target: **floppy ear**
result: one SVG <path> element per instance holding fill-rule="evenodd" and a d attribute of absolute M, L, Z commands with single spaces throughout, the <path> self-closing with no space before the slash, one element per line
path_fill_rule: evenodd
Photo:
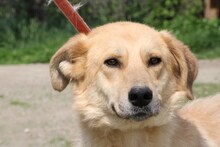
<path fill-rule="evenodd" d="M 192 53 L 189 48 L 180 41 L 178 40 L 168 32 L 166 31 L 161 31 L 162 37 L 166 43 L 172 55 L 175 62 L 174 63 L 172 66 L 173 72 L 176 78 L 177 88 L 178 91 L 186 91 L 187 96 L 189 99 L 193 99 L 193 95 L 192 88 L 193 83 L 197 75 L 198 71 L 197 61 L 195 56 Z"/>
<path fill-rule="evenodd" d="M 85 73 L 85 69 L 86 59 L 87 49 L 84 44 L 86 37 L 84 34 L 80 34 L 73 37 L 62 46 L 53 56 L 50 61 L 50 72 L 52 85 L 55 90 L 60 91 L 64 90 L 71 80 L 73 81 L 77 81 L 83 77 Z"/>

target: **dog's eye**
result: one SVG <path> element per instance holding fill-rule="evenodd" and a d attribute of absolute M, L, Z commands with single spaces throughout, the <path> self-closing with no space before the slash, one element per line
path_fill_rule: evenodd
<path fill-rule="evenodd" d="M 120 65 L 120 64 L 119 60 L 115 58 L 110 58 L 112 59 L 108 59 L 104 61 L 104 64 L 111 67 L 119 67 Z"/>
<path fill-rule="evenodd" d="M 150 66 L 159 64 L 161 62 L 161 58 L 157 57 L 151 57 L 149 61 L 148 62 L 148 63 Z"/>

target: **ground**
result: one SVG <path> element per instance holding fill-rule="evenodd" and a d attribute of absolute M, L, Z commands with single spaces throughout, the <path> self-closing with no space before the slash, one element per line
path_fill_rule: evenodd
<path fill-rule="evenodd" d="M 74 128 L 76 127 L 74 120 L 74 113 L 72 110 L 72 99 L 70 87 L 69 87 L 60 94 L 52 89 L 50 81 L 48 64 L 29 64 L 27 65 L 1 65 L 0 68 L 0 147 L 67 147 L 74 146 L 74 142 L 72 140 L 77 133 Z M 199 74 L 196 83 L 211 83 L 220 84 L 220 59 L 215 60 L 205 60 L 199 61 Z M 217 92 L 220 92 L 219 88 Z"/>

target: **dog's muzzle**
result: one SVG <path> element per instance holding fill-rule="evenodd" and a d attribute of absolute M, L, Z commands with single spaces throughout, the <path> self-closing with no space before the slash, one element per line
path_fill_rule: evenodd
<path fill-rule="evenodd" d="M 112 109 L 118 117 L 125 119 L 131 119 L 137 121 L 142 121 L 148 118 L 156 115 L 159 113 L 160 103 L 158 99 L 156 98 L 153 99 L 153 93 L 150 88 L 146 86 L 143 87 L 137 86 L 133 87 L 132 87 L 128 94 L 128 103 L 123 103 L 116 105 L 112 104 Z"/>
<path fill-rule="evenodd" d="M 118 105 L 117 110 L 114 105 L 112 105 L 112 109 L 119 118 L 126 119 L 130 119 L 136 121 L 142 121 L 147 119 L 153 116 L 157 116 L 155 115 L 159 114 L 160 105 L 159 101 L 153 101 L 146 106 L 142 107 L 132 106 L 128 108 L 122 105 Z"/>

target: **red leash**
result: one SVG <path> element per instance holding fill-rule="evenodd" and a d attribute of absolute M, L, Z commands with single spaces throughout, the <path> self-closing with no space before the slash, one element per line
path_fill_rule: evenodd
<path fill-rule="evenodd" d="M 78 13 L 73 7 L 68 0 L 53 0 L 54 2 L 57 6 L 63 13 L 71 23 L 78 32 L 88 34 L 91 30 Z"/>

